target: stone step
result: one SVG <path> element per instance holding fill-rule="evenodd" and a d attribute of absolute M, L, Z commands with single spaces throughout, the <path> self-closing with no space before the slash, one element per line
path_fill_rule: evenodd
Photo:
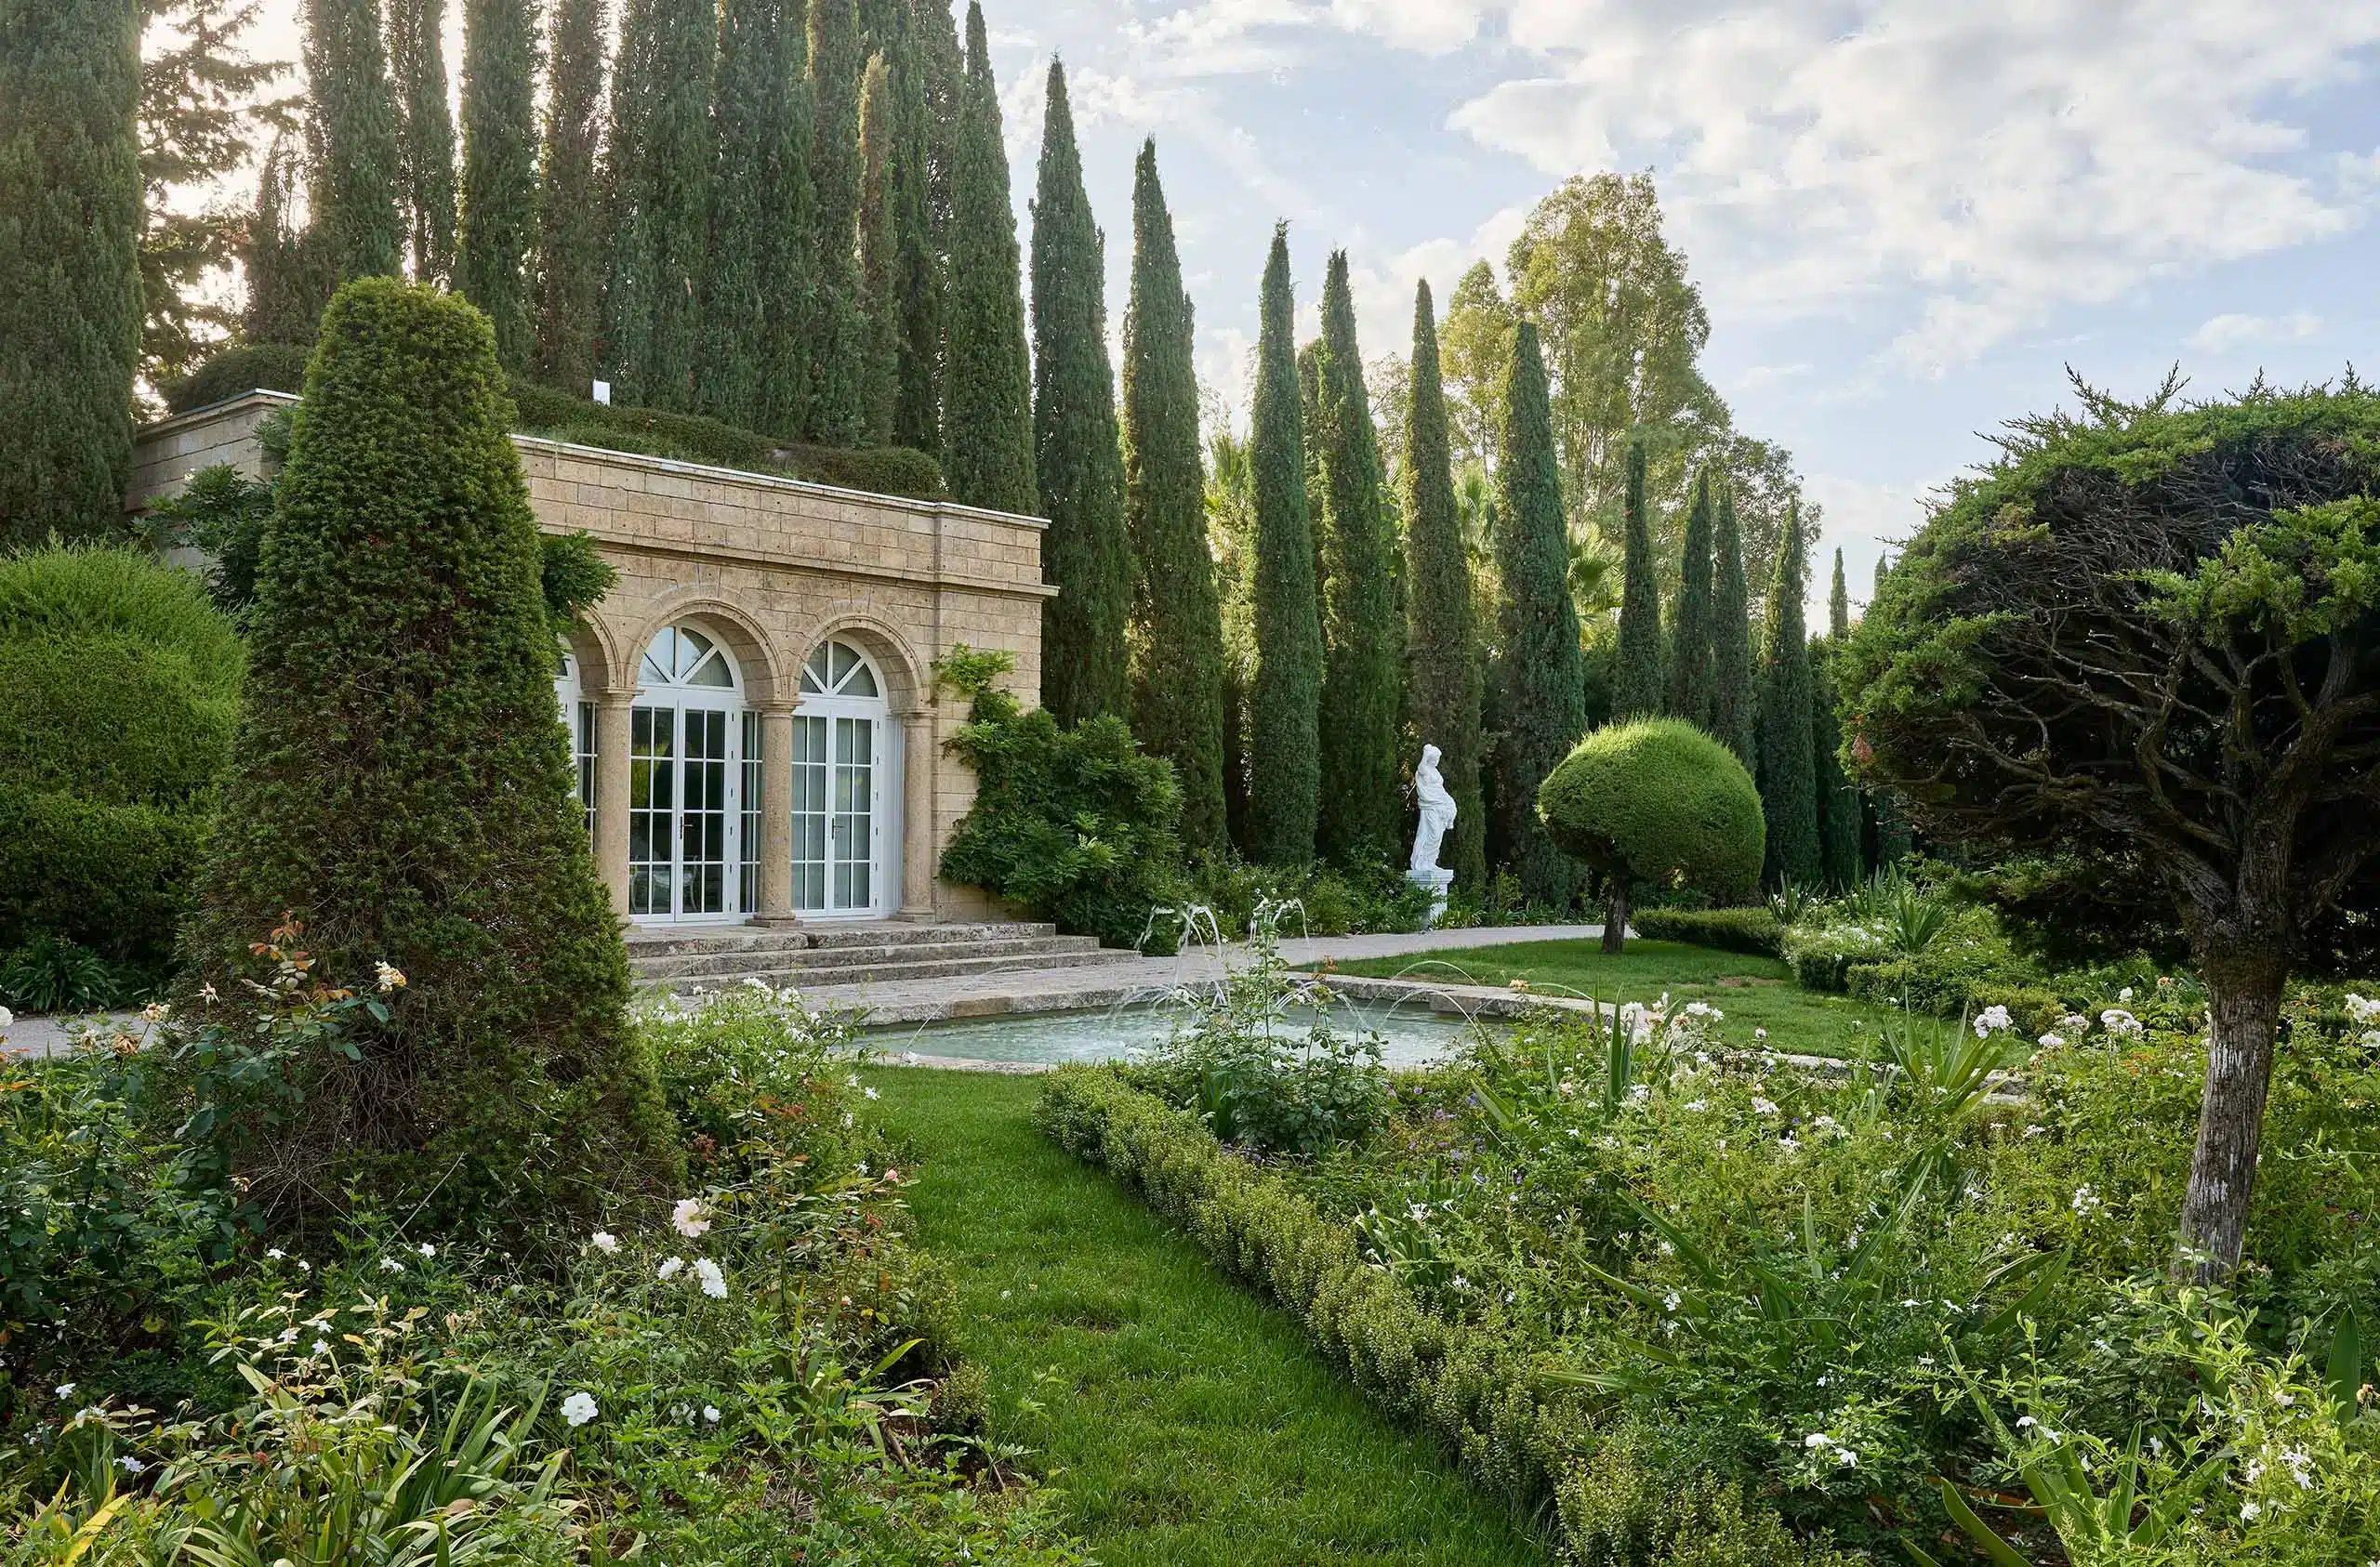
<path fill-rule="evenodd" d="M 763 928 L 737 925 L 681 928 L 632 928 L 624 937 L 631 958 L 732 952 L 793 952 L 853 945 L 880 946 L 970 940 L 1006 940 L 1054 937 L 1055 926 L 1045 923 L 988 921 L 956 924 L 910 924 L 884 921 L 821 923 L 784 928 Z"/>
<path fill-rule="evenodd" d="M 959 957 L 922 961 L 892 961 L 823 968 L 809 967 L 758 967 L 733 974 L 659 979 L 646 982 L 679 994 L 726 989 L 755 978 L 780 988 L 853 987 L 906 981 L 958 978 L 1004 972 L 1093 967 L 1135 958 L 1130 949 L 1095 949 L 1018 955 Z"/>
<path fill-rule="evenodd" d="M 897 963 L 938 962 L 974 957 L 1027 959 L 1099 950 L 1096 937 L 1030 936 L 1025 937 L 872 943 L 854 942 L 801 949 L 754 947 L 656 955 L 635 955 L 631 959 L 632 970 L 641 980 L 674 980 L 742 975 L 763 969 L 800 968 L 822 971 Z"/>

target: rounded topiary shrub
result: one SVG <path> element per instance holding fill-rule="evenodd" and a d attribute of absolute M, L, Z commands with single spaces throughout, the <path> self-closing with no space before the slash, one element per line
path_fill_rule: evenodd
<path fill-rule="evenodd" d="M 162 975 L 211 813 L 215 786 L 231 753 L 244 659 L 241 642 L 196 578 L 130 547 L 52 546 L 0 559 L 0 954 L 46 934 L 64 937 L 129 968 L 135 981 Z"/>
<path fill-rule="evenodd" d="M 681 1166 L 652 1065 L 628 1018 L 629 977 L 617 923 L 588 847 L 551 683 L 557 646 L 540 589 L 541 547 L 509 427 L 512 412 L 486 316 L 459 298 L 379 278 L 347 284 L 328 309 L 260 553 L 245 704 L 200 906 L 190 931 L 189 1011 L 236 1016 L 198 987 L 236 998 L 258 964 L 250 946 L 294 915 L 320 983 L 370 988 L 380 962 L 406 975 L 380 1021 L 338 1049 L 304 1051 L 295 1061 L 303 1110 L 284 1127 L 235 1130 L 231 1157 L 259 1201 L 292 1207 L 343 1191 L 452 1218 L 461 1209 L 521 1219 L 549 1205 L 598 1210 L 610 1193 L 674 1180 Z"/>
<path fill-rule="evenodd" d="M 1605 873 L 1613 892 L 1605 944 L 1615 951 L 1625 933 L 1632 882 L 1648 882 L 1697 890 L 1724 904 L 1749 899 L 1758 883 L 1765 843 L 1761 801 L 1749 772 L 1732 751 L 1692 725 L 1676 719 L 1648 719 L 1601 729 L 1591 733 L 1547 776 L 1539 792 L 1538 811 L 1552 842 L 1565 853 Z"/>

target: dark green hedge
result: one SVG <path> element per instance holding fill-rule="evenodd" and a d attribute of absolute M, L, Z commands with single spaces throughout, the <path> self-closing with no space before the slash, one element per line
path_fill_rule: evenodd
<path fill-rule="evenodd" d="M 1487 1324 L 1454 1323 L 1426 1311 L 1383 1271 L 1366 1262 L 1351 1227 L 1327 1219 L 1289 1183 L 1224 1150 L 1198 1117 L 1132 1087 L 1110 1067 L 1068 1067 L 1051 1076 L 1035 1113 L 1044 1135 L 1136 1188 L 1152 1209 L 1196 1238 L 1218 1266 L 1264 1289 L 1302 1320 L 1315 1345 L 1382 1409 L 1442 1440 L 1474 1482 L 1533 1513 L 1552 1504 L 1566 1560 L 1611 1562 L 1604 1521 L 1622 1499 L 1607 1495 L 1611 1465 L 1595 1461 L 1601 1443 L 1588 1399 L 1569 1374 L 1597 1368 L 1565 1365 L 1556 1355 L 1527 1351 Z M 1850 1560 L 1826 1546 L 1795 1541 L 1772 1515 L 1736 1495 L 1694 1497 L 1690 1522 L 1714 1548 L 1691 1558 L 1717 1567 L 1847 1567 Z"/>
<path fill-rule="evenodd" d="M 1696 910 L 1639 908 L 1631 913 L 1631 925 L 1638 935 L 1646 939 L 1679 942 L 1731 952 L 1775 957 L 1782 956 L 1782 928 L 1775 913 L 1765 906 Z"/>
<path fill-rule="evenodd" d="M 258 388 L 297 394 L 302 388 L 306 366 L 313 349 L 310 344 L 242 344 L 223 349 L 159 389 L 170 414 L 178 415 L 212 405 Z"/>
<path fill-rule="evenodd" d="M 1720 901 L 1739 899 L 1752 891 L 1759 878 L 1765 833 L 1759 795 L 1742 763 L 1731 751 L 1692 725 L 1674 719 L 1652 719 L 1612 726 L 1591 732 L 1546 776 L 1538 795 L 1538 812 L 1551 839 L 1564 853 L 1608 873 L 1623 870 L 1638 881 L 1693 889 Z"/>
<path fill-rule="evenodd" d="M 60 935 L 150 975 L 163 975 L 169 964 L 178 923 L 188 906 L 214 818 L 203 804 L 177 810 L 95 801 L 59 792 L 32 790 L 0 784 L 0 953 L 13 949 L 46 932 Z"/>

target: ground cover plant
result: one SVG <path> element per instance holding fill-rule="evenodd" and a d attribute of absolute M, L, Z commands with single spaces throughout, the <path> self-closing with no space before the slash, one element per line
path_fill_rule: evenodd
<path fill-rule="evenodd" d="M 973 1436 L 976 1380 L 948 1356 L 949 1293 L 934 1265 L 913 1246 L 904 1189 L 835 1028 L 809 1016 L 790 994 L 748 987 L 685 1010 L 662 1001 L 638 1013 L 694 1177 L 679 1195 L 628 1200 L 584 1223 L 562 1218 L 496 1243 L 424 1227 L 419 1205 L 362 1211 L 300 1231 L 258 1231 L 256 1216 L 150 1066 L 154 1056 L 204 1047 L 177 1020 L 0 1073 L 0 1198 L 16 1218 L 0 1250 L 0 1562 L 570 1562 L 634 1555 L 668 1561 L 1063 1564 L 1086 1559 L 1050 1521 L 1050 1501 Z M 291 987 L 267 1004 L 283 1033 L 336 1027 L 342 1005 Z"/>
<path fill-rule="evenodd" d="M 2310 987 L 2293 994 L 2244 1269 L 2226 1286 L 2175 1281 L 2166 1272 L 2188 1191 L 2207 1018 L 2204 993 L 2172 974 L 2028 1040 L 1998 1008 L 1953 1021 L 1897 1010 L 1875 1062 L 1832 1076 L 1793 1072 L 1722 1006 L 1630 1007 L 1598 1021 L 1544 1018 L 1479 1045 L 1456 1067 L 1395 1080 L 1385 1117 L 1317 1155 L 1222 1140 L 1197 1100 L 1158 1067 L 1067 1070 L 1053 1080 L 1038 1113 L 1045 1132 L 1138 1187 L 1154 1207 L 1303 1315 L 1317 1344 L 1385 1406 L 1439 1434 L 1484 1485 L 1554 1507 L 1571 1559 L 1602 1563 L 1934 1559 L 2006 1562 L 2368 1562 L 2380 1548 L 2380 1366 L 2368 1325 L 2380 1310 L 2380 1248 L 2373 1244 L 2380 1002 Z M 1995 1096 L 1995 1073 L 2015 1068 L 2028 1097 Z"/>

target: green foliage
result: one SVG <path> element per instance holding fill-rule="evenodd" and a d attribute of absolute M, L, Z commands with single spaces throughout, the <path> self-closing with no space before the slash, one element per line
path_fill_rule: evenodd
<path fill-rule="evenodd" d="M 1450 424 L 1440 368 L 1439 341 L 1427 280 L 1417 283 L 1402 487 L 1406 551 L 1408 679 L 1405 703 L 1408 728 L 1416 743 L 1441 747 L 1440 772 L 1457 806 L 1457 818 L 1446 856 L 1455 873 L 1454 887 L 1468 893 L 1483 889 L 1486 879 L 1486 810 L 1481 784 L 1483 673 L 1473 573 L 1449 466 Z"/>
<path fill-rule="evenodd" d="M 296 228 L 293 214 L 302 160 L 285 132 L 273 138 L 260 164 L 257 202 L 244 218 L 245 233 L 239 252 L 246 297 L 238 319 L 242 336 L 249 345 L 311 345 L 328 288 L 326 249 Z"/>
<path fill-rule="evenodd" d="M 1748 773 L 1726 748 L 1681 719 L 1642 719 L 1593 731 L 1546 777 L 1538 796 L 1538 810 L 1547 836 L 1558 849 L 1608 875 L 1671 888 L 1690 888 L 1723 902 L 1739 901 L 1753 892 L 1759 877 L 1763 835 L 1760 801 Z"/>
<path fill-rule="evenodd" d="M 1496 545 L 1499 587 L 1499 637 L 1495 675 L 1498 728 L 1503 731 L 1495 755 L 1495 802 L 1503 860 L 1514 869 L 1527 898 L 1563 908 L 1572 900 L 1577 872 L 1543 831 L 1537 813 L 1538 789 L 1586 729 L 1579 623 L 1567 586 L 1568 542 L 1536 326 L 1524 320 L 1516 329 L 1506 395 Z"/>
<path fill-rule="evenodd" d="M 530 301 L 530 270 L 537 238 L 537 135 L 535 97 L 537 51 L 535 0 L 465 0 L 465 46 L 463 62 L 461 217 L 455 276 L 456 289 L 489 316 L 496 336 L 499 361 L 509 371 L 525 372 L 535 358 L 536 323 Z"/>
<path fill-rule="evenodd" d="M 584 622 L 585 612 L 602 600 L 617 583 L 617 571 L 600 555 L 591 536 L 581 533 L 567 534 L 540 534 L 540 596 L 557 640 L 564 639 Z"/>
<path fill-rule="evenodd" d="M 711 0 L 627 0 L 615 62 L 603 180 L 607 224 L 603 326 L 598 360 L 621 402 L 673 411 L 691 411 L 701 338 L 698 283 L 704 264 L 717 148 L 709 118 L 717 20 Z"/>
<path fill-rule="evenodd" d="M 1807 655 L 1812 678 L 1813 738 L 1815 793 L 1819 814 L 1820 884 L 1832 889 L 1855 887 L 1863 877 L 1862 839 L 1865 806 L 1861 792 L 1845 771 L 1840 757 L 1842 734 L 1837 687 L 1833 672 L 1834 652 L 1841 640 L 1832 637 L 1810 642 Z M 1836 587 L 1842 586 L 1838 562 Z"/>
<path fill-rule="evenodd" d="M 1717 696 L 1712 619 L 1715 612 L 1712 548 L 1713 507 L 1710 473 L 1707 467 L 1697 475 L 1691 507 L 1683 540 L 1679 591 L 1673 612 L 1667 660 L 1666 714 L 1696 725 L 1706 732 L 1714 732 Z"/>
<path fill-rule="evenodd" d="M 46 0 L 11 7 L 0 50 L 0 428 L 8 430 L 8 455 L 0 466 L 0 546 L 99 536 L 119 532 L 133 439 L 133 384 L 141 345 L 142 299 L 138 251 L 143 203 L 135 118 L 139 106 L 141 7 L 136 0 Z"/>
<path fill-rule="evenodd" d="M 272 508 L 272 485 L 252 479 L 230 464 L 217 464 L 192 475 L 181 490 L 152 507 L 146 520 L 165 541 L 203 551 L 207 595 L 216 607 L 236 623 L 253 599 L 262 537 Z"/>
<path fill-rule="evenodd" d="M 1748 1504 L 1740 1482 L 1666 1471 L 1647 1460 L 1658 1442 L 1631 1427 L 1600 1435 L 1590 1453 L 1562 1475 L 1555 1496 L 1563 1533 L 1577 1567 L 1852 1567 L 1860 1558 L 1835 1550 L 1824 1542 L 1804 1543 L 1783 1528 L 1772 1511 Z"/>
<path fill-rule="evenodd" d="M 95 952 L 68 938 L 46 929 L 20 947 L 0 952 L 0 1004 L 37 1013 L 66 1014 L 91 1012 L 117 1006 L 131 996 L 139 985 Z"/>
<path fill-rule="evenodd" d="M 1313 858 L 1319 798 L 1319 704 L 1323 669 L 1322 635 L 1315 575 L 1316 552 L 1307 503 L 1306 461 L 1286 222 L 1276 224 L 1261 290 L 1261 322 L 1250 454 L 1253 511 L 1251 575 L 1254 667 L 1250 677 L 1245 744 L 1249 804 L 1241 839 L 1251 859 L 1291 865 Z"/>
<path fill-rule="evenodd" d="M 539 590 L 540 556 L 486 318 L 453 297 L 369 280 L 346 286 L 328 312 L 263 552 L 245 705 L 201 911 L 185 937 L 192 977 L 235 997 L 256 931 L 296 913 L 325 982 L 356 985 L 385 961 L 414 978 L 391 1016 L 352 1057 L 307 1062 L 308 1116 L 275 1138 L 251 1126 L 237 1154 L 269 1205 L 313 1205 L 348 1179 L 367 1192 L 418 1184 L 445 1211 L 577 1205 L 666 1176 L 673 1166 L 646 1063 L 626 1024 L 627 963 L 572 795 L 565 740 L 552 718 L 552 636 Z"/>
<path fill-rule="evenodd" d="M 1790 519 L 1764 612 L 1759 690 L 1759 784 L 1767 830 L 1765 883 L 1773 888 L 1789 883 L 1804 887 L 1818 885 L 1823 874 L 1815 745 L 1814 678 L 1803 618 L 1806 578 L 1806 542 L 1797 512 Z"/>
<path fill-rule="evenodd" d="M 416 281 L 446 284 L 453 279 L 457 232 L 455 125 L 449 103 L 450 86 L 443 49 L 447 0 L 391 0 L 387 14 L 390 65 L 399 106 L 398 131 L 400 202 L 409 214 L 412 274 Z"/>
<path fill-rule="evenodd" d="M 853 0 L 814 0 L 806 7 L 813 133 L 809 163 L 815 196 L 817 248 L 811 313 L 812 354 L 810 397 L 804 434 L 826 444 L 855 444 L 867 438 L 867 386 L 871 348 L 858 257 L 861 186 L 859 127 L 866 55 Z"/>
<path fill-rule="evenodd" d="M 164 975 L 171 960 L 178 924 L 189 911 L 207 847 L 211 820 L 204 803 L 172 807 L 143 803 L 113 803 L 66 791 L 45 791 L 0 783 L 0 952 L 52 935 L 97 950 L 119 971 L 123 990 L 145 989 Z"/>
<path fill-rule="evenodd" d="M 998 95 L 979 5 L 971 0 L 966 20 L 966 64 L 958 94 L 948 242 L 949 314 L 946 327 L 942 458 L 952 496 L 962 503 L 1024 514 L 1038 513 L 1030 369 L 1025 334 L 1020 261 Z"/>
<path fill-rule="evenodd" d="M 304 59 L 311 112 L 308 246 L 317 248 L 321 267 L 334 280 L 394 274 L 399 269 L 404 239 L 403 115 L 389 72 L 377 0 L 304 0 Z"/>
<path fill-rule="evenodd" d="M 1115 382 L 1106 344 L 1104 244 L 1085 191 L 1062 61 L 1049 66 L 1043 138 L 1035 202 L 1031 269 L 1034 334 L 1034 462 L 1042 512 L 1051 521 L 1041 546 L 1044 578 L 1060 591 L 1042 604 L 1042 703 L 1063 725 L 1101 715 L 1125 716 L 1130 706 L 1126 634 L 1133 568 L 1125 514 L 1125 477 L 1117 424 Z"/>
<path fill-rule="evenodd" d="M 814 257 L 808 173 L 812 128 L 808 85 L 801 78 L 804 43 L 801 12 L 779 0 L 739 0 L 721 8 L 714 121 L 717 138 L 717 165 L 702 290 L 704 349 L 695 377 L 702 412 L 732 426 L 797 429 L 805 366 L 796 366 L 796 388 L 789 405 L 773 386 L 773 324 L 795 303 L 806 300 Z M 781 410 L 793 415 L 789 423 L 772 423 Z"/>
<path fill-rule="evenodd" d="M 901 287 L 907 280 L 899 268 L 899 182 L 892 68 L 880 50 L 869 57 L 863 81 L 859 119 L 859 151 L 862 172 L 859 227 L 861 291 L 866 323 L 863 428 L 871 444 L 891 440 L 900 391 L 902 332 Z"/>
<path fill-rule="evenodd" d="M 1646 509 L 1645 439 L 1641 433 L 1631 438 L 1627 456 L 1623 520 L 1625 548 L 1616 662 L 1609 718 L 1614 722 L 1657 716 L 1664 710 L 1668 684 L 1663 665 L 1659 590 Z"/>
<path fill-rule="evenodd" d="M 1330 743 L 1322 748 L 1316 843 L 1324 856 L 1343 862 L 1395 848 L 1404 814 L 1398 787 L 1400 682 L 1404 654 L 1398 551 L 1356 330 L 1345 251 L 1330 257 L 1323 290 L 1319 415 L 1311 439 L 1325 503 L 1316 515 L 1324 653 L 1321 711 L 1329 714 Z"/>
<path fill-rule="evenodd" d="M 1015 713 L 1007 701 L 988 704 L 976 696 L 977 716 L 948 741 L 949 750 L 977 772 L 977 794 L 943 857 L 942 875 L 954 881 L 983 887 L 1073 933 L 1088 933 L 1117 946 L 1137 944 L 1179 863 L 1180 791 L 1165 760 L 1142 755 L 1123 720 L 1103 714 L 1064 730 L 1045 708 Z M 981 675 L 981 669 L 959 672 L 962 679 Z"/>
<path fill-rule="evenodd" d="M 306 366 L 312 351 L 311 345 L 275 342 L 249 342 L 224 347 L 160 389 L 169 414 L 182 414 L 224 402 L 254 389 L 297 392 L 301 389 Z"/>
<path fill-rule="evenodd" d="M 1763 907 L 1688 909 L 1659 906 L 1636 908 L 1632 915 L 1632 927 L 1646 940 L 1677 942 L 1726 951 L 1775 957 L 1781 955 L 1785 927 L 1772 909 Z"/>
<path fill-rule="evenodd" d="M 1121 410 L 1126 520 L 1131 571 L 1130 668 L 1132 729 L 1149 753 L 1171 761 L 1183 794 L 1183 838 L 1192 849 L 1221 850 L 1228 844 L 1223 780 L 1224 668 L 1216 566 L 1208 535 L 1192 305 L 1183 287 L 1180 260 L 1150 138 L 1142 147 L 1135 165 L 1133 263 L 1124 332 Z"/>
<path fill-rule="evenodd" d="M 1732 487 L 1722 484 L 1717 493 L 1712 539 L 1713 591 L 1711 623 L 1712 662 L 1711 732 L 1736 753 L 1749 769 L 1758 767 L 1757 731 L 1758 698 L 1751 641 L 1751 620 L 1744 555 Z"/>
<path fill-rule="evenodd" d="M 548 80 L 538 174 L 537 232 L 535 258 L 535 375 L 545 384 L 575 388 L 588 386 L 595 376 L 604 271 L 605 202 L 599 176 L 598 152 L 603 122 L 602 80 L 607 27 L 607 0 L 556 0 L 547 52 Z"/>

